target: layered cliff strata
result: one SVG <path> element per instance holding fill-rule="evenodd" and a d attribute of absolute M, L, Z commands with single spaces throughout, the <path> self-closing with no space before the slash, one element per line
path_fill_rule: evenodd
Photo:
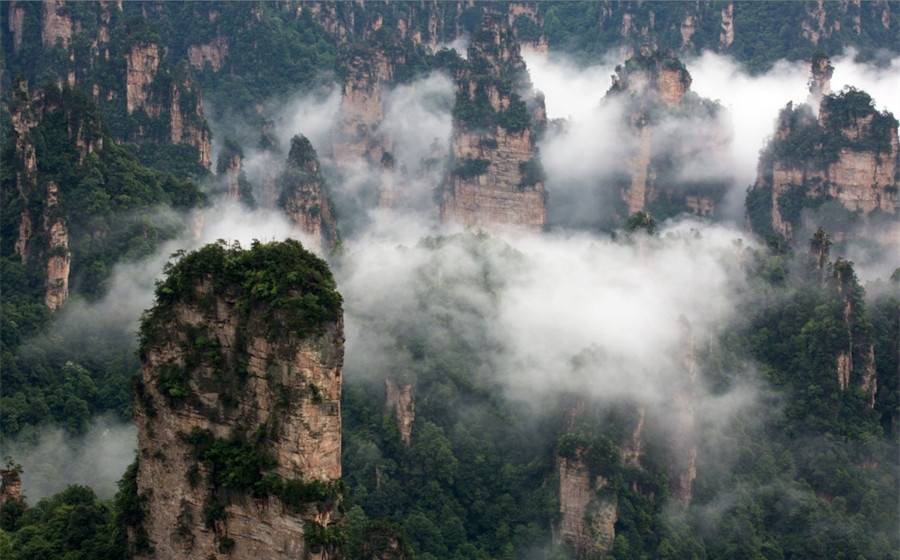
<path fill-rule="evenodd" d="M 682 63 L 674 56 L 645 48 L 617 68 L 605 101 L 620 104 L 624 115 L 623 129 L 630 133 L 626 138 L 629 154 L 617 184 L 623 205 L 619 213 L 627 215 L 646 211 L 661 219 L 684 212 L 702 216 L 713 216 L 732 179 L 728 174 L 711 173 L 711 169 L 727 169 L 727 155 L 722 146 L 727 143 L 729 132 L 722 124 L 719 105 L 690 92 L 691 77 Z"/>
<path fill-rule="evenodd" d="M 334 210 L 325 181 L 320 171 L 320 166 L 316 152 L 309 140 L 304 136 L 300 135 L 293 137 L 285 170 L 279 180 L 281 192 L 279 200 L 279 204 L 298 230 L 320 241 L 325 248 L 333 248 L 339 240 Z"/>
<path fill-rule="evenodd" d="M 451 142 L 450 167 L 442 189 L 441 219 L 469 226 L 481 226 L 495 224 L 520 226 L 537 230 L 542 229 L 546 221 L 546 202 L 543 173 L 535 138 L 546 124 L 543 98 L 532 89 L 518 45 L 505 19 L 492 13 L 485 13 L 479 30 L 469 46 L 467 62 L 456 74 L 457 91 L 453 114 L 453 132 Z"/>
<path fill-rule="evenodd" d="M 839 93 L 824 95 L 830 71 L 827 59 L 819 59 L 814 62 L 811 82 L 811 96 L 821 99 L 817 116 L 810 106 L 788 104 L 780 113 L 774 137 L 761 154 L 756 181 L 747 194 L 747 210 L 750 227 L 759 235 L 776 235 L 789 241 L 811 235 L 810 228 L 801 233 L 805 218 L 812 222 L 811 227 L 825 226 L 839 242 L 846 239 L 859 223 L 896 222 L 898 194 L 898 122 L 890 112 L 878 112 L 871 97 L 864 92 L 849 87 Z"/>
<path fill-rule="evenodd" d="M 236 246 L 211 245 L 185 256 L 168 269 L 165 280 L 158 286 L 156 303 L 142 321 L 140 354 L 143 372 L 136 386 L 134 408 L 138 431 L 137 493 L 142 504 L 142 520 L 129 530 L 138 558 L 332 558 L 338 541 L 336 524 L 340 490 L 341 423 L 340 405 L 343 346 L 341 300 L 326 264 L 293 241 L 254 245 L 248 251 Z"/>

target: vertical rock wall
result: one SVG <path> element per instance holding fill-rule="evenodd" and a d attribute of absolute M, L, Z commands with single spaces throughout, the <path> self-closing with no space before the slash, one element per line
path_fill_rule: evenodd
<path fill-rule="evenodd" d="M 295 242 L 255 247 L 246 253 L 214 245 L 188 256 L 169 273 L 168 281 L 142 326 L 142 372 L 135 399 L 135 419 L 138 426 L 138 457 L 137 488 L 144 510 L 142 525 L 132 529 L 132 536 L 143 533 L 153 548 L 138 551 L 137 558 L 203 558 L 260 559 L 333 558 L 328 535 L 336 521 L 341 471 L 341 426 L 340 407 L 343 336 L 340 314 L 305 330 L 285 326 L 310 320 L 304 316 L 286 317 L 280 313 L 296 313 L 302 297 L 318 297 L 320 288 L 333 289 L 333 281 L 309 270 L 328 270 Z M 271 275 L 286 283 L 277 304 L 258 300 L 245 290 L 250 279 Z M 175 296 L 166 292 L 179 285 L 184 290 Z M 295 269 L 289 259 L 301 260 Z"/>

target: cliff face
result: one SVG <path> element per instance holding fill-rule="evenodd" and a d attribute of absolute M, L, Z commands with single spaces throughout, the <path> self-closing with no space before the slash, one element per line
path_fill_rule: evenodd
<path fill-rule="evenodd" d="M 851 218 L 836 222 L 819 224 L 832 231 L 836 239 L 841 240 L 852 234 L 852 222 L 862 217 L 863 221 L 872 214 L 896 215 L 898 204 L 898 123 L 892 114 L 875 110 L 873 99 L 865 93 L 851 88 L 837 94 L 821 95 L 827 91 L 831 68 L 826 58 L 814 61 L 810 83 L 812 100 L 821 99 L 818 118 L 807 104 L 796 107 L 789 103 L 780 115 L 775 135 L 761 156 L 756 181 L 748 193 L 747 208 L 750 225 L 757 234 L 774 233 L 789 241 L 797 237 L 797 229 L 803 226 L 804 211 L 812 212 L 829 202 L 843 208 Z"/>
<path fill-rule="evenodd" d="M 383 95 L 393 76 L 393 64 L 382 49 L 374 48 L 348 54 L 345 63 L 347 75 L 342 88 L 342 96 L 338 123 L 333 141 L 334 158 L 343 162 L 361 159 L 374 163 L 380 162 L 385 152 L 391 149 L 385 145 L 386 140 L 378 135 L 377 130 L 384 117 Z"/>
<path fill-rule="evenodd" d="M 69 292 L 68 286 L 71 262 L 71 256 L 69 252 L 69 237 L 64 218 L 57 215 L 56 209 L 58 205 L 59 189 L 55 183 L 51 182 L 47 184 L 47 198 L 45 202 L 43 223 L 47 236 L 47 242 L 48 256 L 46 268 L 46 280 L 45 303 L 50 310 L 54 311 L 63 305 L 68 298 Z"/>
<path fill-rule="evenodd" d="M 615 524 L 618 513 L 617 499 L 614 492 L 605 495 L 604 490 L 608 485 L 608 481 L 600 475 L 593 476 L 583 458 L 584 450 L 578 449 L 572 458 L 558 457 L 556 466 L 559 479 L 559 520 L 554 529 L 554 540 L 571 551 L 576 558 L 593 558 L 611 551 L 615 535 Z"/>
<path fill-rule="evenodd" d="M 340 405 L 343 340 L 340 298 L 325 264 L 292 241 L 255 246 L 247 251 L 215 244 L 185 257 L 168 272 L 167 279 L 157 293 L 157 303 L 142 323 L 142 375 L 136 390 L 135 419 L 138 425 L 138 453 L 137 491 L 143 502 L 143 525 L 130 529 L 134 545 L 142 534 L 153 548 L 138 551 L 137 558 L 332 558 L 340 475 L 341 428 Z M 270 299 L 262 299 L 248 284 L 269 277 Z M 307 309 L 309 299 L 319 302 Z M 326 310 L 314 316 L 313 308 Z"/>
<path fill-rule="evenodd" d="M 606 99 L 623 104 L 627 129 L 631 134 L 631 153 L 626 165 L 625 178 L 619 185 L 625 212 L 629 215 L 646 210 L 659 220 L 685 211 L 700 216 L 713 216 L 728 185 L 728 178 L 691 177 L 677 172 L 693 163 L 713 160 L 719 165 L 725 154 L 721 148 L 728 134 L 718 122 L 719 106 L 690 92 L 691 77 L 682 63 L 676 58 L 646 48 L 618 67 Z M 677 131 L 688 126 L 692 132 L 686 135 Z"/>
<path fill-rule="evenodd" d="M 456 77 L 457 92 L 453 115 L 453 133 L 451 141 L 451 164 L 442 193 L 441 216 L 444 221 L 454 221 L 469 226 L 498 224 L 515 225 L 537 230 L 544 226 L 546 219 L 545 196 L 542 171 L 535 136 L 546 124 L 542 97 L 533 91 L 516 41 L 505 20 L 497 15 L 485 13 L 479 30 L 470 44 L 467 61 Z"/>
<path fill-rule="evenodd" d="M 15 140 L 13 161 L 16 171 L 16 186 L 15 203 L 19 208 L 17 235 L 13 249 L 25 265 L 41 268 L 45 284 L 44 302 L 52 312 L 58 309 L 68 300 L 71 263 L 70 243 L 66 212 L 60 206 L 60 185 L 56 182 L 47 180 L 38 172 L 38 159 L 32 130 L 38 128 L 48 116 L 52 122 L 61 117 L 65 123 L 65 134 L 70 147 L 75 153 L 74 165 L 82 163 L 88 155 L 103 149 L 103 141 L 100 123 L 93 116 L 81 113 L 71 107 L 78 105 L 66 101 L 68 93 L 56 91 L 48 95 L 42 90 L 30 95 L 24 83 L 19 83 L 10 112 Z"/>
<path fill-rule="evenodd" d="M 218 72 L 222 67 L 228 55 L 229 43 L 226 37 L 218 36 L 208 43 L 192 45 L 188 48 L 188 59 L 191 65 L 196 69 L 201 70 L 208 64 L 214 72 Z"/>
<path fill-rule="evenodd" d="M 874 408 L 878 387 L 874 345 L 869 332 L 870 327 L 865 317 L 862 289 L 854 272 L 852 263 L 839 258 L 833 263 L 828 259 L 832 240 L 820 227 L 810 241 L 809 253 L 811 266 L 820 283 L 828 289 L 833 290 L 840 305 L 840 316 L 846 339 L 846 346 L 839 351 L 835 359 L 836 381 L 841 392 L 858 388 L 865 396 L 869 408 Z"/>
<path fill-rule="evenodd" d="M 252 207 L 256 204 L 250 184 L 243 170 L 243 152 L 240 146 L 227 138 L 219 154 L 216 169 L 224 188 L 225 194 L 229 200 L 240 202 Z"/>
<path fill-rule="evenodd" d="M 298 229 L 320 240 L 323 247 L 333 248 L 339 240 L 334 212 L 324 179 L 321 174 L 317 154 L 308 139 L 302 135 L 293 137 L 286 167 L 280 180 L 281 188 L 279 204 Z"/>
<path fill-rule="evenodd" d="M 9 502 L 19 502 L 23 500 L 21 474 L 21 470 L 16 464 L 7 464 L 5 469 L 0 469 L 0 507 Z"/>
<path fill-rule="evenodd" d="M 159 48 L 155 43 L 141 45 L 139 44 L 133 45 L 129 53 L 125 55 L 126 65 L 126 106 L 128 114 L 132 114 L 135 110 L 144 106 L 149 96 L 148 87 L 154 81 L 159 65 Z M 160 107 L 152 106 L 147 108 L 147 112 L 153 116 L 159 116 Z"/>
<path fill-rule="evenodd" d="M 388 378 L 385 382 L 386 407 L 394 416 L 401 439 L 406 445 L 410 445 L 413 425 L 415 418 L 415 405 L 412 384 L 398 384 L 395 380 Z"/>
<path fill-rule="evenodd" d="M 142 144 L 171 144 L 189 146 L 196 150 L 196 161 L 201 167 L 210 168 L 210 134 L 204 118 L 201 95 L 188 71 L 188 61 L 207 60 L 214 66 L 227 54 L 227 47 L 214 41 L 209 46 L 181 59 L 174 57 L 170 46 L 133 29 L 141 18 L 148 22 L 155 14 L 142 10 L 138 18 L 130 6 L 126 8 L 121 2 L 99 2 L 74 8 L 62 0 L 47 0 L 42 3 L 10 3 L 3 5 L 13 39 L 10 66 L 36 83 L 46 81 L 46 75 L 57 75 L 56 83 L 90 92 L 95 103 L 103 107 L 105 114 L 117 116 L 107 122 L 114 139 Z M 22 57 L 34 58 L 35 52 L 41 52 L 47 62 L 37 66 Z M 33 41 L 35 36 L 26 30 L 40 28 L 40 42 Z M 34 42 L 23 49 L 23 42 Z"/>

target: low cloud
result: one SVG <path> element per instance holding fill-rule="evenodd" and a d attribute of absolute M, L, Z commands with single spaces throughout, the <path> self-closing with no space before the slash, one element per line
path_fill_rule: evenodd
<path fill-rule="evenodd" d="M 6 442 L 0 449 L 0 457 L 10 456 L 23 467 L 23 490 L 30 503 L 63 490 L 70 484 L 90 485 L 101 498 L 111 498 L 116 492 L 116 483 L 135 458 L 137 429 L 132 423 L 125 423 L 108 416 L 94 418 L 85 435 L 73 437 L 61 428 L 49 428 L 15 442 Z"/>

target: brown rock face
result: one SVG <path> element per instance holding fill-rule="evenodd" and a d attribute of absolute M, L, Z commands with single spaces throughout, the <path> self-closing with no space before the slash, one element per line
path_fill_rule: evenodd
<path fill-rule="evenodd" d="M 16 55 L 21 48 L 23 36 L 23 28 L 25 16 L 25 9 L 21 5 L 17 5 L 14 0 L 9 3 L 9 16 L 8 31 L 13 35 L 13 51 Z"/>
<path fill-rule="evenodd" d="M 858 328 L 860 302 L 857 294 L 859 285 L 851 264 L 839 258 L 833 265 L 833 281 L 843 302 L 842 318 L 847 334 L 848 346 L 840 351 L 836 359 L 837 380 L 840 391 L 845 391 L 855 384 L 866 394 L 869 407 L 874 409 L 877 385 L 874 345 L 869 339 L 865 330 Z"/>
<path fill-rule="evenodd" d="M 442 221 L 454 221 L 467 226 L 514 225 L 536 230 L 542 229 L 546 221 L 546 198 L 542 182 L 536 182 L 530 185 L 522 185 L 525 178 L 522 168 L 536 157 L 537 150 L 532 140 L 530 130 L 513 133 L 508 132 L 501 127 L 496 127 L 493 138 L 476 133 L 456 132 L 453 138 L 453 157 L 464 165 L 476 165 L 469 162 L 485 162 L 485 171 L 473 177 L 468 176 L 458 167 L 449 177 L 449 188 L 445 191 L 441 209 Z"/>
<path fill-rule="evenodd" d="M 58 204 L 58 186 L 52 182 L 47 185 L 47 198 L 45 203 L 44 228 L 48 235 L 48 256 L 46 268 L 46 279 L 45 302 L 50 311 L 54 311 L 65 303 L 69 294 L 68 286 L 71 261 L 69 250 L 69 238 L 64 219 L 58 216 L 54 216 L 54 209 Z"/>
<path fill-rule="evenodd" d="M 440 212 L 443 221 L 454 221 L 467 226 L 510 225 L 536 230 L 542 229 L 546 221 L 546 200 L 535 134 L 544 124 L 543 99 L 532 90 L 518 46 L 505 19 L 486 13 L 478 33 L 469 48 L 468 66 L 457 77 L 457 95 L 451 143 L 451 168 L 443 188 Z M 469 111 L 480 110 L 481 117 L 470 116 Z"/>
<path fill-rule="evenodd" d="M 818 56 L 813 59 L 811 66 L 811 73 L 809 82 L 810 100 L 814 105 L 818 105 L 824 95 L 831 93 L 831 79 L 835 68 L 830 64 L 830 59 L 826 56 Z"/>
<path fill-rule="evenodd" d="M 402 441 L 408 446 L 411 441 L 412 429 L 415 417 L 415 407 L 412 384 L 404 384 L 400 385 L 394 380 L 389 378 L 385 380 L 386 404 L 386 408 L 393 413 Z"/>
<path fill-rule="evenodd" d="M 308 139 L 301 135 L 293 138 L 286 168 L 280 180 L 281 190 L 279 204 L 299 230 L 319 240 L 324 248 L 333 248 L 339 240 L 333 207 L 329 197 L 324 179 L 321 174 L 317 154 Z"/>
<path fill-rule="evenodd" d="M 210 169 L 211 165 L 212 150 L 210 134 L 204 123 L 204 115 L 202 98 L 198 92 L 194 93 L 194 85 L 186 80 L 180 87 L 173 85 L 170 92 L 170 141 L 174 144 L 184 143 L 196 147 L 198 155 L 198 161 L 205 169 Z M 183 115 L 181 102 L 182 90 L 188 95 L 195 94 L 194 115 Z"/>
<path fill-rule="evenodd" d="M 339 161 L 351 161 L 355 159 L 364 159 L 372 163 L 379 163 L 385 151 L 389 151 L 385 139 L 378 137 L 377 130 L 384 117 L 383 94 L 393 75 L 393 67 L 386 54 L 379 48 L 371 52 L 350 57 L 347 63 L 348 73 L 343 86 L 339 120 L 333 143 L 334 156 Z"/>
<path fill-rule="evenodd" d="M 126 56 L 126 105 L 128 114 L 132 113 L 137 109 L 143 107 L 149 96 L 146 88 L 154 81 L 160 63 L 159 49 L 156 44 L 149 44 L 136 44 L 132 46 L 131 50 Z M 147 112 L 153 116 L 158 116 L 160 110 L 148 107 Z"/>
<path fill-rule="evenodd" d="M 734 6 L 733 2 L 729 2 L 726 6 L 722 8 L 721 15 L 720 50 L 726 50 L 734 43 Z"/>
<path fill-rule="evenodd" d="M 17 502 L 23 500 L 22 484 L 21 479 L 21 469 L 16 465 L 9 464 L 6 468 L 0 470 L 0 507 L 9 502 Z"/>
<path fill-rule="evenodd" d="M 10 116 L 15 136 L 15 157 L 20 163 L 16 176 L 16 189 L 21 207 L 14 250 L 23 263 L 33 261 L 43 263 L 45 285 L 44 302 L 51 311 L 55 311 L 68 300 L 71 257 L 69 250 L 69 235 L 65 216 L 59 208 L 59 185 L 51 180 L 44 187 L 39 180 L 36 151 L 29 134 L 32 129 L 39 126 L 46 113 L 68 110 L 59 106 L 60 98 L 59 94 L 52 95 L 49 101 L 43 90 L 31 96 L 24 84 L 17 84 L 14 102 L 11 107 Z M 77 148 L 80 162 L 90 153 L 102 149 L 102 141 L 95 122 L 86 123 L 83 119 L 67 114 L 69 141 Z M 39 198 L 43 201 L 37 208 L 27 202 L 35 198 Z"/>
<path fill-rule="evenodd" d="M 242 156 L 236 152 L 228 158 L 225 165 L 225 170 L 227 190 L 227 195 L 229 199 L 237 201 L 241 199 L 242 195 L 239 180 L 242 168 Z"/>
<path fill-rule="evenodd" d="M 560 515 L 558 523 L 554 528 L 554 541 L 568 548 L 576 558 L 593 558 L 611 551 L 615 535 L 615 523 L 618 513 L 615 493 L 605 496 L 602 492 L 609 484 L 601 475 L 592 476 L 579 451 L 574 458 L 557 457 L 557 470 L 559 478 L 559 493 Z"/>
<path fill-rule="evenodd" d="M 343 346 L 342 320 L 326 323 L 319 334 L 305 335 L 280 328 L 268 330 L 272 323 L 264 304 L 241 308 L 239 301 L 247 296 L 238 285 L 216 289 L 211 277 L 194 282 L 184 297 L 159 302 L 143 326 L 142 375 L 135 402 L 135 419 L 138 425 L 139 464 L 137 474 L 137 493 L 145 499 L 142 528 L 154 551 L 138 553 L 137 558 L 214 558 L 259 559 L 334 558 L 329 551 L 309 541 L 309 530 L 326 531 L 335 521 L 337 495 L 333 483 L 341 477 L 341 426 L 340 405 Z M 229 466 L 218 461 L 209 449 L 227 449 L 259 464 L 261 478 L 252 489 L 230 482 L 222 473 Z M 279 490 L 292 484 L 318 496 L 301 500 Z"/>
<path fill-rule="evenodd" d="M 874 212 L 891 215 L 898 212 L 898 121 L 889 113 L 878 113 L 871 98 L 863 92 L 852 89 L 822 97 L 818 120 L 808 105 L 794 106 L 790 103 L 782 110 L 774 138 L 761 156 L 757 179 L 748 196 L 763 199 L 759 204 L 765 207 L 771 218 L 763 222 L 761 218 L 750 222 L 755 231 L 763 233 L 769 228 L 789 241 L 795 238 L 802 223 L 796 204 L 785 204 L 783 200 L 794 199 L 803 201 L 800 207 L 814 208 L 828 201 L 835 201 L 848 211 L 867 217 Z M 827 90 L 831 69 L 825 58 L 814 63 L 811 86 L 811 98 Z M 793 148 L 803 136 L 812 133 L 827 137 L 830 141 L 800 152 Z M 838 238 L 845 239 L 853 233 L 836 224 L 816 224 L 825 226 Z"/>
<path fill-rule="evenodd" d="M 693 180 L 680 175 L 678 170 L 692 166 L 701 161 L 726 157 L 721 147 L 727 143 L 728 132 L 721 127 L 718 118 L 718 106 L 690 92 L 691 77 L 679 59 L 646 48 L 617 67 L 607 98 L 624 104 L 626 120 L 623 124 L 631 135 L 622 141 L 630 141 L 630 152 L 626 161 L 625 178 L 619 183 L 622 200 L 628 215 L 646 210 L 661 219 L 684 211 L 701 216 L 712 216 L 729 183 L 729 178 Z M 672 138 L 672 129 L 679 130 L 683 125 L 672 127 L 667 123 L 690 119 L 690 128 L 697 131 L 686 137 Z"/>
<path fill-rule="evenodd" d="M 188 50 L 188 59 L 191 65 L 196 68 L 202 70 L 204 66 L 208 63 L 214 72 L 218 72 L 221 68 L 228 54 L 229 44 L 226 38 L 219 36 L 209 43 L 190 46 Z"/>
<path fill-rule="evenodd" d="M 70 16 L 65 13 L 64 0 L 44 0 L 43 11 L 43 18 L 41 32 L 42 42 L 45 47 L 53 47 L 59 42 L 63 48 L 68 48 L 73 32 L 73 22 Z"/>

